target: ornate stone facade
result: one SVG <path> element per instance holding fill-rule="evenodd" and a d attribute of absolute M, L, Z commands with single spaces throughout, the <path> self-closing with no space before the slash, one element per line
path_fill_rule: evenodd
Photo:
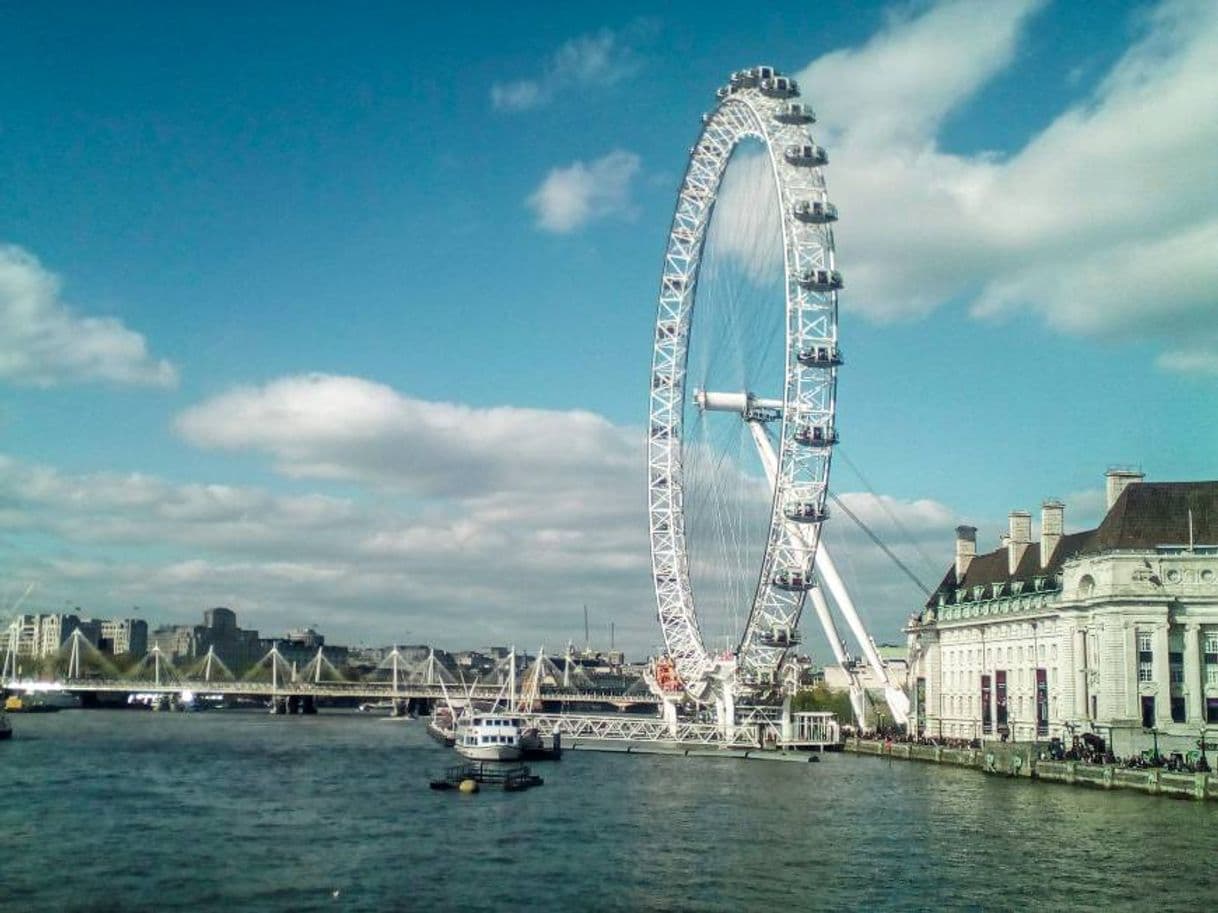
<path fill-rule="evenodd" d="M 1014 512 L 1002 548 L 983 555 L 975 554 L 975 529 L 958 528 L 957 559 L 928 603 L 909 625 L 914 730 L 929 737 L 998 738 L 1027 741 L 1097 734 L 1120 755 L 1145 749 L 1157 740 L 1161 751 L 1193 750 L 1202 731 L 1218 743 L 1218 482 L 1146 483 L 1134 472 L 1110 472 L 1108 513 L 1097 529 L 1062 535 L 1060 502 L 1045 502 L 1040 543 L 1032 542 L 1026 513 Z"/>

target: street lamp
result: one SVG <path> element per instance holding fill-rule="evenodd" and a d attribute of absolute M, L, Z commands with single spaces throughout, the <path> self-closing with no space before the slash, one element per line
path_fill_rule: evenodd
<path fill-rule="evenodd" d="M 1160 759 L 1157 741 L 1157 735 L 1158 731 L 1156 726 L 1149 727 L 1149 730 L 1152 735 L 1153 743 L 1153 755 L 1152 759 L 1155 764 L 1158 764 Z"/>
<path fill-rule="evenodd" d="M 1218 747 L 1218 744 L 1206 740 L 1207 732 L 1205 724 L 1200 727 L 1200 738 L 1196 741 L 1200 750 L 1200 757 L 1198 765 L 1198 769 L 1204 772 L 1209 770 L 1209 766 L 1206 754 L 1207 748 L 1213 748 Z"/>

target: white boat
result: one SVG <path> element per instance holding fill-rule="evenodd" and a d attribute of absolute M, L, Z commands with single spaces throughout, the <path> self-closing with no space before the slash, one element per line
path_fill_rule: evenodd
<path fill-rule="evenodd" d="M 520 759 L 521 754 L 521 736 L 526 724 L 522 718 L 500 713 L 486 712 L 472 714 L 457 720 L 455 748 L 462 756 L 472 760 L 491 761 L 508 761 Z"/>

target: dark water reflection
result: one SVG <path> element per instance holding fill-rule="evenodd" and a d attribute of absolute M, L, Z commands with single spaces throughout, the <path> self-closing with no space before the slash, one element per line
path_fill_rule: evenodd
<path fill-rule="evenodd" d="M 542 766 L 546 786 L 521 794 L 486 793 L 473 797 L 431 792 L 426 780 L 454 757 L 426 739 L 421 724 L 340 715 L 290 719 L 237 713 L 183 715 L 76 711 L 16 719 L 17 739 L 0 747 L 5 799 L 0 804 L 0 910 L 331 911 L 450 910 L 737 911 L 779 908 L 854 910 L 1213 910 L 1218 854 L 1218 806 L 989 778 L 972 772 L 870 758 L 834 756 L 810 765 L 569 753 L 560 764 Z"/>

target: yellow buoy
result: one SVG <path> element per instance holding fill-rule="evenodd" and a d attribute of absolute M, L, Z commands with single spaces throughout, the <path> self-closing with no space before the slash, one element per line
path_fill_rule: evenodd
<path fill-rule="evenodd" d="M 466 794 L 472 794 L 479 791 L 479 785 L 475 779 L 463 779 L 459 785 L 459 791 Z"/>

